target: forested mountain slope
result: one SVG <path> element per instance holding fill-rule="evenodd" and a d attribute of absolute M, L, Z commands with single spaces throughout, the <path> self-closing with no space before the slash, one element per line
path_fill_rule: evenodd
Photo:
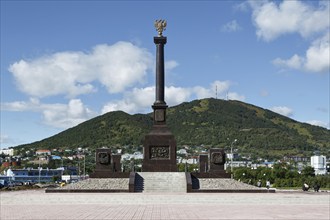
<path fill-rule="evenodd" d="M 314 150 L 319 150 L 326 155 L 330 156 L 330 131 L 324 128 L 303 123 L 298 122 L 268 110 L 242 102 L 236 101 L 230 101 L 215 99 L 202 99 L 183 103 L 177 106 L 172 107 L 167 109 L 167 123 L 176 138 L 178 146 L 183 145 L 196 146 L 201 145 L 217 147 L 217 146 L 226 147 L 235 139 L 239 140 L 235 147 L 239 149 L 240 153 L 247 155 L 277 157 L 279 158 L 285 155 L 310 156 Z M 94 118 L 46 139 L 30 144 L 18 146 L 19 147 L 50 148 L 72 148 L 83 147 L 96 148 L 104 146 L 108 146 L 141 145 L 144 137 L 150 130 L 152 126 L 152 114 L 142 114 L 130 115 L 124 112 L 119 111 L 107 113 Z"/>

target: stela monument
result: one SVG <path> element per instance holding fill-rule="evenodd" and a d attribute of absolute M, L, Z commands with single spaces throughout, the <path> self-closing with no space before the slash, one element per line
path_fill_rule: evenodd
<path fill-rule="evenodd" d="M 121 168 L 121 154 L 112 154 L 111 149 L 107 148 L 101 148 L 97 149 L 95 154 L 96 164 L 94 173 L 90 174 L 90 178 L 105 178 L 107 184 L 100 186 L 96 183 L 100 180 L 96 180 L 91 189 L 89 184 L 84 188 L 79 187 L 75 189 L 68 188 L 63 190 L 55 189 L 47 189 L 46 192 L 147 192 L 153 192 L 157 191 L 162 192 L 166 191 L 171 192 L 276 192 L 273 190 L 257 190 L 241 186 L 242 188 L 237 188 L 237 183 L 233 182 L 234 187 L 226 188 L 226 184 L 221 183 L 221 178 L 230 178 L 230 174 L 225 171 L 224 166 L 226 159 L 225 149 L 211 148 L 207 154 L 201 154 L 199 158 L 199 172 L 178 172 L 176 160 L 176 141 L 174 136 L 166 125 L 166 110 L 168 107 L 164 99 L 165 95 L 164 50 L 164 46 L 167 42 L 167 38 L 162 36 L 167 24 L 165 20 L 156 20 L 154 24 L 159 35 L 153 38 L 156 45 L 156 80 L 155 101 L 152 106 L 153 112 L 153 125 L 151 131 L 145 136 L 143 145 L 144 157 L 142 167 L 142 172 L 135 172 L 134 170 L 123 172 Z M 128 189 L 119 186 L 128 183 Z"/>
<path fill-rule="evenodd" d="M 149 134 L 146 135 L 144 141 L 144 158 L 142 168 L 142 172 L 177 172 L 176 155 L 176 141 L 173 134 L 170 131 L 166 124 L 166 113 L 167 105 L 164 99 L 165 95 L 165 91 L 164 87 L 165 83 L 164 60 L 164 46 L 167 42 L 167 38 L 163 36 L 163 32 L 166 28 L 167 24 L 165 20 L 155 20 L 155 27 L 158 33 L 158 36 L 154 37 L 154 42 L 156 45 L 156 88 L 155 101 L 152 106 L 153 110 L 153 125 L 152 129 Z"/>

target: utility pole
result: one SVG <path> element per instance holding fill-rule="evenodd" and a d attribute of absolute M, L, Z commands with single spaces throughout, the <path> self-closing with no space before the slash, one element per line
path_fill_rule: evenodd
<path fill-rule="evenodd" d="M 235 139 L 231 144 L 231 179 L 233 179 L 233 144 L 237 142 L 237 139 Z"/>
<path fill-rule="evenodd" d="M 218 98 L 217 85 L 216 86 L 216 99 L 218 99 Z"/>
<path fill-rule="evenodd" d="M 84 153 L 84 180 L 86 176 L 86 166 L 85 159 L 86 155 Z"/>

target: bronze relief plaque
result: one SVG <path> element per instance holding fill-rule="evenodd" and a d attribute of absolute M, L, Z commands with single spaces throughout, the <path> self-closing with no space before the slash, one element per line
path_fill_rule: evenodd
<path fill-rule="evenodd" d="M 169 146 L 151 146 L 150 149 L 150 159 L 170 159 L 170 150 Z"/>
<path fill-rule="evenodd" d="M 211 155 L 211 163 L 216 164 L 222 164 L 224 163 L 223 156 L 221 152 L 213 152 Z"/>
<path fill-rule="evenodd" d="M 100 164 L 106 165 L 110 164 L 111 158 L 110 159 L 110 154 L 106 152 L 99 152 L 98 155 L 98 160 Z"/>

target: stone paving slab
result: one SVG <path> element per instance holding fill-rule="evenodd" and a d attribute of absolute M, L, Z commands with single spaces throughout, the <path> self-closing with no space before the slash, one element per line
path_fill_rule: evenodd
<path fill-rule="evenodd" d="M 292 193 L 272 193 L 268 194 L 252 193 L 237 193 L 233 194 L 229 193 L 207 193 L 199 194 L 177 193 L 168 194 L 154 193 L 145 194 L 135 193 L 77 193 L 51 194 L 47 193 L 43 190 L 32 190 L 28 191 L 23 191 L 1 192 L 0 197 L 0 219 L 24 219 L 33 220 L 56 219 L 61 220 L 100 219 L 247 219 L 283 219 L 287 220 L 294 219 L 299 220 L 322 219 L 329 219 L 330 213 L 330 193 L 326 192 L 322 193 L 306 192 Z"/>

